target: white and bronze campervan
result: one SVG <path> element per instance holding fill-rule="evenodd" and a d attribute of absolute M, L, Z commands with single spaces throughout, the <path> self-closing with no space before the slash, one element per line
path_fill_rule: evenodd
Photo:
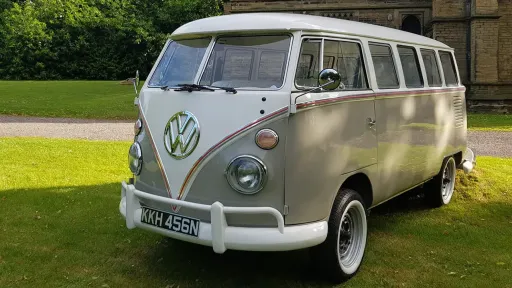
<path fill-rule="evenodd" d="M 363 258 L 367 236 L 367 210 L 419 185 L 426 185 L 425 200 L 438 207 L 449 203 L 453 193 L 457 167 L 469 173 L 476 159 L 466 144 L 467 132 L 465 98 L 452 48 L 433 39 L 379 26 L 307 15 L 274 13 L 256 13 L 220 16 L 194 21 L 178 28 L 167 42 L 135 101 L 139 111 L 134 140 L 129 152 L 129 166 L 135 177 L 122 184 L 120 210 L 129 229 L 137 227 L 180 240 L 211 246 L 216 253 L 223 253 L 228 249 L 258 251 L 280 251 L 312 247 L 313 259 L 340 282 L 356 274 Z"/>

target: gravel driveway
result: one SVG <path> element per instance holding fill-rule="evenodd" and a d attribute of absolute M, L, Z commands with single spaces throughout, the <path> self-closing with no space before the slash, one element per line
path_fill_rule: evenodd
<path fill-rule="evenodd" d="M 119 121 L 97 120 L 74 119 L 60 118 L 21 117 L 19 116 L 6 116 L 0 115 L 0 137 L 11 137 L 22 136 L 37 137 L 60 138 L 86 139 L 91 140 L 122 140 L 124 141 L 133 139 L 133 127 L 134 121 Z"/>
<path fill-rule="evenodd" d="M 63 138 L 85 139 L 94 140 L 119 140 L 128 141 L 133 139 L 133 125 L 134 121 L 116 121 L 51 118 L 28 117 L 12 116 L 4 116 L 0 115 L 0 137 L 31 136 L 40 137 Z M 512 132 L 478 131 L 468 131 L 468 146 L 475 152 L 477 156 L 485 156 L 512 157 Z"/>
<path fill-rule="evenodd" d="M 512 157 L 512 132 L 486 131 L 468 131 L 468 146 L 475 152 L 476 156 L 487 156 L 508 157 Z"/>

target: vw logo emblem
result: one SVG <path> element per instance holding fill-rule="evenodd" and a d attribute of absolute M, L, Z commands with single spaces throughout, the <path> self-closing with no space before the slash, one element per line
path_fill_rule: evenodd
<path fill-rule="evenodd" d="M 167 151 L 174 159 L 184 159 L 192 153 L 198 144 L 200 133 L 199 123 L 196 117 L 190 112 L 184 110 L 173 115 L 169 120 L 165 128 L 164 135 L 164 143 Z"/>

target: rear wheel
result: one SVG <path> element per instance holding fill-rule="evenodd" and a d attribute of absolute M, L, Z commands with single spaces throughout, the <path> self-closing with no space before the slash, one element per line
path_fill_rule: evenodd
<path fill-rule="evenodd" d="M 362 262 L 365 250 L 367 237 L 367 228 L 366 211 L 363 200 L 357 192 L 351 189 L 342 189 L 337 196 L 334 203 L 329 222 L 327 239 L 321 244 L 312 248 L 314 263 L 315 267 L 321 267 L 322 272 L 326 271 L 332 279 L 337 282 L 342 282 L 347 280 L 356 274 Z"/>
<path fill-rule="evenodd" d="M 428 182 L 426 186 L 425 196 L 430 205 L 434 207 L 438 207 L 446 205 L 450 202 L 453 195 L 455 183 L 456 173 L 456 166 L 455 161 L 453 157 L 448 157 L 443 161 L 443 165 L 438 175 Z"/>

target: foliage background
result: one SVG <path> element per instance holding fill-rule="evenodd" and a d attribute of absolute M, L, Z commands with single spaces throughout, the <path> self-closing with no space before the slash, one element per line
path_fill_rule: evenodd
<path fill-rule="evenodd" d="M 132 77 L 136 69 L 140 70 L 142 79 L 146 76 L 163 46 L 167 37 L 179 26 L 192 20 L 222 14 L 222 0 L 0 0 L 0 79 L 20 80 L 25 79 L 55 80 L 60 79 L 84 79 L 111 80 Z"/>

